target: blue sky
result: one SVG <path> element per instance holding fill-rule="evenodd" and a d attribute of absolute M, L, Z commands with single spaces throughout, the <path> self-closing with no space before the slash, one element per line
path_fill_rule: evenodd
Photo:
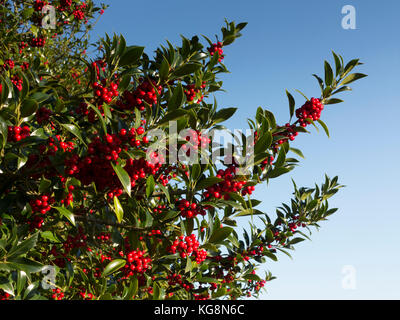
<path fill-rule="evenodd" d="M 285 90 L 299 89 L 308 96 L 319 96 L 318 84 L 311 74 L 322 74 L 324 59 L 332 61 L 331 50 L 343 55 L 344 59 L 360 58 L 365 64 L 357 70 L 370 76 L 352 84 L 353 90 L 342 95 L 344 103 L 326 107 L 321 117 L 329 126 L 331 139 L 311 128 L 312 135 L 300 135 L 292 146 L 302 149 L 306 158 L 292 173 L 258 187 L 256 197 L 265 201 L 260 209 L 273 214 L 277 206 L 290 200 L 292 190 L 291 177 L 300 186 L 312 186 L 323 181 L 325 173 L 331 176 L 339 175 L 339 181 L 346 186 L 330 202 L 333 207 L 338 207 L 339 211 L 321 226 L 320 231 L 313 232 L 312 241 L 301 242 L 293 253 L 293 261 L 282 254 L 278 262 L 269 262 L 265 267 L 279 278 L 267 284 L 267 293 L 262 295 L 261 299 L 400 299 L 400 266 L 399 241 L 397 228 L 400 224 L 400 186 L 398 124 L 400 113 L 400 43 L 398 39 L 400 28 L 400 2 L 396 0 L 374 1 L 369 0 L 329 1 L 312 0 L 302 1 L 239 1 L 166 1 L 154 0 L 150 2 L 141 1 L 115 0 L 103 2 L 111 5 L 95 28 L 92 41 L 105 33 L 123 33 L 129 45 L 144 45 L 148 54 L 167 39 L 174 43 L 180 44 L 179 33 L 191 38 L 194 34 L 219 35 L 225 18 L 239 22 L 248 22 L 242 37 L 226 49 L 224 62 L 231 73 L 222 77 L 226 93 L 217 94 L 220 107 L 237 107 L 238 111 L 229 122 L 229 127 L 246 128 L 245 118 L 253 117 L 259 105 L 274 112 L 279 123 L 287 123 L 288 108 Z M 356 30 L 344 30 L 340 24 L 344 15 L 340 12 L 345 4 L 356 8 Z M 353 266 L 355 271 L 355 289 L 344 289 L 342 269 L 347 265 Z M 302 105 L 302 96 L 295 94 L 297 105 Z"/>

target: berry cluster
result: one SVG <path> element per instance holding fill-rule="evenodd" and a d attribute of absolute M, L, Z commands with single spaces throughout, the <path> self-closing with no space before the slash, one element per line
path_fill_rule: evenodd
<path fill-rule="evenodd" d="M 209 46 L 207 49 L 212 57 L 216 53 L 218 53 L 219 57 L 219 60 L 217 61 L 221 62 L 224 58 L 222 47 L 224 45 L 220 42 L 219 42 L 212 44 L 210 48 Z"/>
<path fill-rule="evenodd" d="M 72 0 L 60 0 L 60 7 L 62 7 L 58 9 L 61 10 L 61 11 L 66 9 L 70 8 L 72 4 Z"/>
<path fill-rule="evenodd" d="M 11 76 L 11 81 L 13 85 L 15 85 L 18 90 L 21 91 L 22 89 L 23 80 L 16 75 L 15 74 L 12 78 Z"/>
<path fill-rule="evenodd" d="M 169 286 L 173 286 L 178 284 L 180 286 L 188 292 L 192 290 L 194 287 L 194 285 L 184 280 L 183 281 L 182 275 L 174 273 L 172 274 L 167 276 L 167 278 Z"/>
<path fill-rule="evenodd" d="M 206 85 L 204 81 L 201 86 L 201 89 L 196 88 L 196 85 L 194 84 L 190 84 L 185 86 L 185 88 L 184 92 L 188 101 L 190 102 L 194 100 L 199 92 L 206 87 Z M 202 101 L 204 97 L 204 95 L 202 95 L 197 101 L 198 103 Z"/>
<path fill-rule="evenodd" d="M 135 274 L 144 274 L 146 271 L 151 269 L 151 263 L 152 261 L 150 257 L 145 255 L 145 251 L 142 251 L 138 249 L 136 249 L 125 254 L 122 252 L 120 252 L 121 257 L 125 257 L 127 261 L 123 271 L 125 275 L 125 277 L 129 277 L 134 275 Z"/>
<path fill-rule="evenodd" d="M 198 206 L 195 202 L 191 203 L 188 201 L 184 199 L 180 200 L 178 200 L 177 204 L 178 210 L 179 210 L 182 217 L 189 218 L 193 218 L 200 214 L 200 215 L 205 216 L 206 214 L 206 210 L 200 206 Z"/>
<path fill-rule="evenodd" d="M 94 300 L 95 298 L 95 297 L 92 293 L 88 293 L 85 291 L 80 291 L 79 294 L 82 298 L 82 299 L 87 300 Z"/>
<path fill-rule="evenodd" d="M 169 252 L 175 254 L 179 250 L 180 256 L 183 259 L 189 256 L 193 256 L 198 265 L 199 264 L 204 261 L 207 257 L 207 251 L 203 249 L 199 249 L 199 243 L 194 233 L 189 236 L 181 236 L 173 242 L 173 243 L 169 248 Z"/>
<path fill-rule="evenodd" d="M 39 125 L 40 125 L 49 121 L 50 116 L 52 113 L 53 112 L 45 107 L 41 107 L 37 110 L 36 115 L 36 119 Z"/>
<path fill-rule="evenodd" d="M 30 128 L 27 126 L 19 127 L 21 126 L 8 126 L 8 141 L 13 142 L 17 142 L 30 136 Z"/>
<path fill-rule="evenodd" d="M 135 187 L 137 182 L 145 183 L 146 180 L 149 175 L 156 175 L 162 165 L 159 163 L 154 164 L 150 162 L 143 158 L 138 159 L 128 159 L 128 160 L 124 168 L 131 178 L 131 187 Z M 163 185 L 165 182 L 163 179 Z"/>
<path fill-rule="evenodd" d="M 41 12 L 44 6 L 48 4 L 47 1 L 37 0 L 35 0 L 34 4 L 33 5 L 34 10 L 40 12 Z"/>
<path fill-rule="evenodd" d="M 6 59 L 4 62 L 3 67 L 4 69 L 9 70 L 10 70 L 14 69 L 15 65 L 14 61 L 10 59 Z"/>
<path fill-rule="evenodd" d="M 51 210 L 51 206 L 49 206 L 55 202 L 54 198 L 50 197 L 47 195 L 43 195 L 35 199 L 30 200 L 30 204 L 33 213 L 38 213 L 45 214 L 49 211 Z"/>
<path fill-rule="evenodd" d="M 200 147 L 205 150 L 210 145 L 211 141 L 211 140 L 207 134 L 202 134 L 200 131 L 196 130 L 190 129 L 188 134 L 186 137 L 187 144 L 183 144 L 181 148 L 182 148 L 182 151 L 186 152 L 187 157 L 188 155 L 189 157 L 191 153 L 191 149 L 197 151 Z"/>
<path fill-rule="evenodd" d="M 30 41 L 29 45 L 32 47 L 44 47 L 44 46 L 46 42 L 45 38 L 43 37 L 33 37 Z"/>
<path fill-rule="evenodd" d="M 230 199 L 229 193 L 234 193 L 241 192 L 242 195 L 251 194 L 254 190 L 254 186 L 249 186 L 245 187 L 246 181 L 242 178 L 237 179 L 236 172 L 236 168 L 233 164 L 224 170 L 222 169 L 218 170 L 216 177 L 224 180 L 210 187 L 208 187 L 204 193 L 205 198 L 214 198 L 219 199 L 223 198 L 226 200 Z"/>
<path fill-rule="evenodd" d="M 0 301 L 9 300 L 10 296 L 11 295 L 5 292 L 1 289 L 0 290 Z"/>
<path fill-rule="evenodd" d="M 311 98 L 310 100 L 305 103 L 302 107 L 296 110 L 296 116 L 299 120 L 299 122 L 302 127 L 306 127 L 309 123 L 306 119 L 310 119 L 314 121 L 319 120 L 320 118 L 321 112 L 324 108 L 324 107 L 320 100 L 316 98 Z"/>
<path fill-rule="evenodd" d="M 261 167 L 260 165 L 261 170 L 264 170 L 267 166 L 272 165 L 273 160 L 274 162 L 274 157 L 272 156 L 267 157 L 263 162 L 262 160 Z"/>
<path fill-rule="evenodd" d="M 53 292 L 52 296 L 51 296 L 53 300 L 62 300 L 64 297 L 64 293 L 60 290 L 62 289 L 56 288 L 58 289 L 53 289 L 52 292 Z"/>
<path fill-rule="evenodd" d="M 104 103 L 110 104 L 113 98 L 113 97 L 117 97 L 119 94 L 118 89 L 118 85 L 115 83 L 111 82 L 108 88 L 106 86 L 106 81 L 104 80 L 103 79 L 102 84 L 95 82 L 92 86 L 94 90 L 95 96 L 97 96 L 99 100 L 99 104 Z"/>
<path fill-rule="evenodd" d="M 74 198 L 73 197 L 73 190 L 76 188 L 72 185 L 71 184 L 68 188 L 68 193 L 65 199 L 63 199 L 59 202 L 62 204 L 65 204 L 65 206 L 69 206 L 72 202 L 73 203 Z"/>
<path fill-rule="evenodd" d="M 160 95 L 162 94 L 162 85 L 157 86 L 156 82 L 153 79 L 151 82 L 147 80 L 140 79 L 141 83 L 133 92 L 125 91 L 123 94 L 123 99 L 117 102 L 117 104 L 121 109 L 128 110 L 133 108 L 137 108 L 141 111 L 145 111 L 145 106 L 144 102 L 150 105 L 156 104 L 158 100 L 157 98 L 157 94 Z"/>

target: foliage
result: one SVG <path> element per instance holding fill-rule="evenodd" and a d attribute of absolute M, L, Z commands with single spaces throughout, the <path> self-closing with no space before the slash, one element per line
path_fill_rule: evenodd
<path fill-rule="evenodd" d="M 301 151 L 291 146 L 296 136 L 307 131 L 307 125 L 321 126 L 329 136 L 328 128 L 320 118 L 323 106 L 343 102 L 334 95 L 351 89 L 347 85 L 365 75 L 351 71 L 361 63 L 356 59 L 345 64 L 341 56 L 333 53 L 335 69 L 326 61 L 324 79 L 315 75 L 321 89 L 321 98 L 308 99 L 296 110 L 294 97 L 287 91 L 290 121 L 296 116 L 297 120 L 282 126 L 277 125 L 273 113 L 260 107 L 248 124 L 254 131 L 254 154 L 238 151 L 231 154 L 218 142 L 204 133 L 212 129 L 216 132 L 224 130 L 223 123 L 234 115 L 236 108 L 218 108 L 216 100 L 210 101 L 212 94 L 223 89 L 218 75 L 229 71 L 223 63 L 223 50 L 240 36 L 246 23 L 225 22 L 221 38 L 214 42 L 204 36 L 205 46 L 197 35 L 189 39 L 182 36 L 182 46 L 175 46 L 169 42 L 159 47 L 152 58 L 139 46 L 129 46 L 122 35 L 106 36 L 92 45 L 88 37 L 97 17 L 103 13 L 105 6 L 98 7 L 91 1 L 61 0 L 50 3 L 56 8 L 56 29 L 44 28 L 41 23 L 47 12 L 42 12 L 45 1 L 3 1 L 0 5 L 0 190 L 0 299 L 236 299 L 258 293 L 265 283 L 275 278 L 269 273 L 262 276 L 255 273 L 258 267 L 270 259 L 276 261 L 278 251 L 286 253 L 297 243 L 309 237 L 304 231 L 316 226 L 337 210 L 328 208 L 327 200 L 340 189 L 337 178 L 326 178 L 324 183 L 311 189 L 295 187 L 293 199 L 277 209 L 275 219 L 256 208 L 262 202 L 251 197 L 255 186 L 291 172 L 299 162 L 293 155 L 303 157 Z M 148 152 L 158 140 L 150 134 L 155 128 L 166 134 L 168 143 L 175 138 L 179 149 L 189 156 L 193 150 L 209 155 L 215 148 L 221 152 L 220 157 L 196 164 L 171 160 L 174 150 L 167 148 L 166 153 Z M 42 282 L 47 266 L 55 267 L 54 290 L 46 289 Z M 175 136 L 169 124 L 175 119 L 178 131 L 190 129 L 188 138 Z M 237 224 L 238 219 L 246 219 L 250 224 L 239 237 Z M 248 136 L 233 136 L 241 147 L 248 146 Z M 239 166 L 241 156 L 247 156 L 255 166 Z"/>

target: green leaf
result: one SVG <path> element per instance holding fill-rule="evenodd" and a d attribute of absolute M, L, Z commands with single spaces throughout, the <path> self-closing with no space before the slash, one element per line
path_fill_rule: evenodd
<path fill-rule="evenodd" d="M 8 132 L 8 127 L 4 119 L 0 116 L 0 133 L 3 138 L 2 141 L 2 148 L 3 146 L 3 149 L 7 142 Z"/>
<path fill-rule="evenodd" d="M 148 176 L 146 183 L 146 196 L 149 197 L 153 193 L 155 188 L 155 184 L 154 177 L 151 175 Z"/>
<path fill-rule="evenodd" d="M 103 272 L 103 276 L 107 276 L 117 271 L 123 267 L 125 266 L 126 262 L 124 259 L 116 259 L 107 264 Z"/>
<path fill-rule="evenodd" d="M 161 298 L 161 290 L 160 286 L 156 283 L 154 283 L 153 286 L 153 300 L 160 300 Z"/>
<path fill-rule="evenodd" d="M 43 231 L 45 232 L 41 232 L 40 235 L 43 239 L 48 240 L 52 242 L 60 242 L 60 240 L 52 233 L 54 232 L 48 231 Z"/>
<path fill-rule="evenodd" d="M 295 101 L 293 97 L 288 91 L 287 89 L 286 92 L 288 98 L 289 104 L 290 118 L 292 118 L 294 114 L 295 110 Z"/>
<path fill-rule="evenodd" d="M 199 190 L 205 189 L 214 185 L 220 182 L 225 181 L 223 179 L 215 177 L 210 177 L 203 179 L 197 182 L 196 185 L 196 191 Z"/>
<path fill-rule="evenodd" d="M 35 100 L 31 99 L 28 99 L 24 100 L 21 106 L 21 117 L 23 118 L 31 116 L 32 114 L 36 112 L 39 106 L 38 102 Z"/>
<path fill-rule="evenodd" d="M 269 132 L 265 132 L 257 141 L 254 148 L 254 151 L 256 155 L 260 153 L 264 152 L 268 150 L 272 143 L 273 139 L 271 132 L 267 131 Z"/>
<path fill-rule="evenodd" d="M 39 233 L 35 233 L 35 234 L 18 244 L 17 246 L 13 247 L 7 255 L 7 258 L 10 260 L 14 258 L 16 258 L 25 254 L 30 250 L 35 247 L 37 242 Z"/>
<path fill-rule="evenodd" d="M 159 75 L 161 82 L 164 82 L 168 77 L 169 72 L 170 68 L 170 66 L 166 57 L 164 57 L 160 67 L 159 74 Z"/>
<path fill-rule="evenodd" d="M 72 224 L 72 225 L 76 226 L 76 224 L 74 216 L 72 212 L 71 212 L 67 209 L 63 207 L 54 207 L 55 209 L 59 211 L 60 214 L 68 219 Z"/>
<path fill-rule="evenodd" d="M 271 171 L 267 173 L 267 177 L 270 178 L 276 178 L 282 175 L 291 171 L 290 169 L 283 167 L 278 167 L 280 168 L 276 168 Z"/>
<path fill-rule="evenodd" d="M 129 287 L 126 294 L 123 298 L 125 300 L 130 300 L 137 294 L 138 288 L 138 279 L 135 277 L 131 277 L 129 281 L 130 282 Z"/>
<path fill-rule="evenodd" d="M 123 208 L 118 198 L 119 197 L 114 196 L 114 209 L 117 219 L 118 222 L 121 223 L 123 219 L 124 213 Z"/>
<path fill-rule="evenodd" d="M 128 194 L 130 197 L 131 195 L 131 182 L 129 174 L 119 165 L 116 165 L 112 163 L 113 164 L 111 164 L 119 179 L 123 187 Z"/>
<path fill-rule="evenodd" d="M 181 77 L 192 74 L 199 70 L 202 66 L 202 64 L 198 63 L 191 62 L 181 66 L 174 71 L 173 74 L 174 77 Z"/>
<path fill-rule="evenodd" d="M 326 124 L 321 120 L 317 120 L 318 122 L 323 128 L 327 136 L 330 137 L 328 128 Z"/>
<path fill-rule="evenodd" d="M 335 98 L 332 98 L 330 99 L 326 101 L 325 100 L 325 105 L 334 104 L 340 103 L 344 101 L 343 100 Z"/>
<path fill-rule="evenodd" d="M 247 280 L 258 281 L 262 280 L 261 279 L 258 275 L 254 274 L 245 274 L 243 278 Z"/>
<path fill-rule="evenodd" d="M 333 82 L 333 71 L 330 65 L 326 60 L 324 64 L 325 68 L 325 83 L 327 87 L 328 87 L 332 86 Z"/>
<path fill-rule="evenodd" d="M 27 276 L 25 272 L 20 270 L 20 271 L 17 272 L 17 288 L 16 286 L 17 291 L 17 295 L 19 296 L 24 288 L 26 284 L 27 280 Z"/>
<path fill-rule="evenodd" d="M 235 112 L 236 112 L 237 108 L 226 108 L 218 110 L 214 116 L 213 122 L 214 124 L 226 121 L 227 120 L 232 117 Z"/>
<path fill-rule="evenodd" d="M 168 111 L 170 112 L 181 107 L 184 101 L 184 94 L 182 86 L 180 82 L 179 82 L 174 89 L 172 96 L 168 103 Z"/>
<path fill-rule="evenodd" d="M 290 240 L 287 244 L 290 245 L 296 244 L 305 240 L 304 238 L 296 237 L 298 238 L 294 238 Z"/>
<path fill-rule="evenodd" d="M 341 64 L 340 59 L 337 54 L 333 51 L 332 52 L 334 58 L 336 70 L 336 76 L 338 76 L 342 67 Z"/>
<path fill-rule="evenodd" d="M 122 66 L 120 67 L 136 64 L 142 55 L 144 50 L 144 47 L 136 46 L 129 46 L 122 55 L 119 62 L 119 66 Z"/>
<path fill-rule="evenodd" d="M 284 165 L 286 157 L 286 153 L 284 148 L 281 148 L 279 151 L 278 157 L 274 164 L 275 166 L 275 168 L 282 167 Z"/>
<path fill-rule="evenodd" d="M 86 145 L 85 141 L 83 139 L 80 131 L 77 126 L 76 126 L 72 124 L 61 124 L 62 128 L 63 127 L 75 136 L 85 145 Z"/>
<path fill-rule="evenodd" d="M 208 241 L 208 242 L 213 243 L 219 243 L 226 239 L 233 231 L 233 228 L 229 227 L 223 227 L 221 228 L 217 228 L 211 235 Z"/>
<path fill-rule="evenodd" d="M 347 77 L 343 79 L 340 85 L 343 85 L 348 84 L 352 82 L 362 78 L 367 77 L 367 75 L 359 73 L 354 73 L 347 76 Z"/>
<path fill-rule="evenodd" d="M 304 159 L 305 158 L 301 150 L 298 150 L 300 149 L 290 147 L 289 151 L 290 150 L 299 156 Z"/>
<path fill-rule="evenodd" d="M 187 115 L 187 111 L 183 109 L 176 109 L 175 111 L 169 112 L 162 118 L 160 120 L 158 124 L 161 125 L 169 122 L 170 121 L 176 120 L 183 117 Z"/>

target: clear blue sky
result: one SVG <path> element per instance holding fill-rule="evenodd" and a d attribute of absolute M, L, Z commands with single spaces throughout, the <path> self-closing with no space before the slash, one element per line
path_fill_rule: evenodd
<path fill-rule="evenodd" d="M 370 0 L 330 1 L 311 0 L 303 1 L 286 0 L 274 1 L 263 0 L 251 1 L 181 1 L 153 1 L 109 0 L 104 2 L 111 5 L 96 27 L 92 40 L 103 34 L 122 33 L 130 45 L 144 45 L 148 54 L 167 39 L 174 43 L 180 43 L 179 33 L 189 37 L 198 34 L 212 36 L 219 33 L 225 18 L 239 22 L 245 21 L 249 24 L 243 31 L 243 37 L 226 49 L 225 63 L 232 73 L 223 77 L 226 93 L 218 94 L 219 106 L 239 108 L 229 125 L 236 128 L 246 128 L 245 119 L 254 115 L 258 106 L 268 108 L 275 113 L 279 122 L 283 124 L 288 120 L 288 109 L 285 88 L 290 90 L 299 89 L 309 96 L 319 96 L 319 87 L 311 73 L 323 74 L 323 59 L 331 59 L 331 50 L 341 54 L 347 60 L 358 57 L 366 64 L 358 70 L 370 76 L 353 84 L 354 91 L 343 94 L 344 103 L 327 107 L 321 117 L 330 127 L 331 139 L 311 128 L 312 134 L 298 137 L 293 146 L 302 149 L 306 157 L 292 173 L 271 182 L 270 186 L 259 186 L 255 195 L 264 200 L 261 210 L 274 213 L 276 207 L 290 199 L 292 190 L 291 177 L 300 187 L 322 182 L 325 172 L 330 176 L 339 175 L 340 183 L 347 185 L 331 200 L 331 205 L 340 208 L 338 212 L 322 225 L 321 230 L 313 233 L 312 240 L 301 243 L 293 253 L 293 261 L 282 254 L 278 262 L 270 262 L 266 266 L 278 279 L 268 283 L 268 291 L 262 299 L 400 299 L 400 258 L 398 228 L 400 224 L 400 186 L 398 124 L 400 113 L 400 41 L 400 0 L 374 1 Z M 340 26 L 343 15 L 340 11 L 344 5 L 353 5 L 356 9 L 356 30 L 345 30 Z M 342 267 L 351 264 L 356 270 L 356 289 L 348 290 L 342 289 Z M 301 95 L 295 95 L 296 100 L 299 105 L 302 100 Z"/>

